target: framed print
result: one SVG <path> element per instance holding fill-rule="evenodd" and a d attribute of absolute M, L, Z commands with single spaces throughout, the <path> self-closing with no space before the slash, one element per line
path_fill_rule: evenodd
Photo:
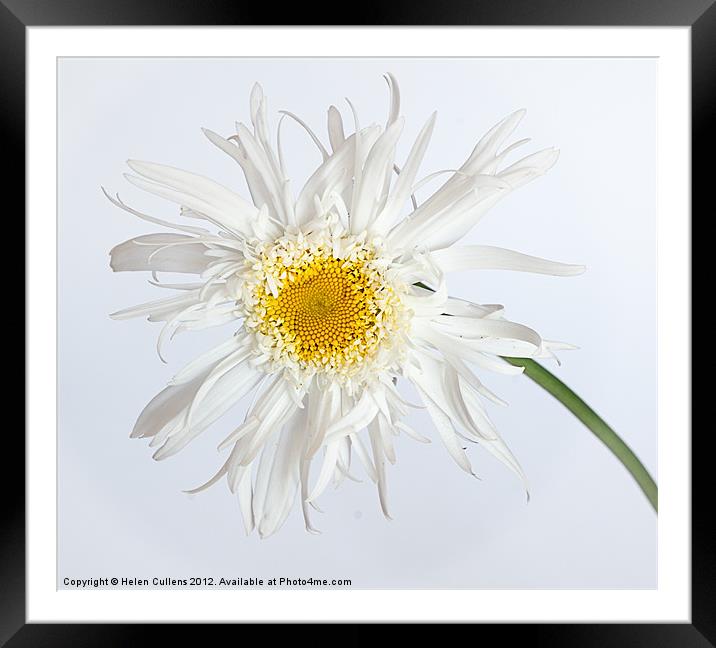
<path fill-rule="evenodd" d="M 368 25 L 267 25 L 263 15 L 215 6 L 209 11 L 159 4 L 4 2 L 2 17 L 6 140 L 25 163 L 23 195 L 20 164 L 11 165 L 8 185 L 25 206 L 27 250 L 27 401 L 25 498 L 8 491 L 3 633 L 7 646 L 157 641 L 155 623 L 477 623 L 561 645 L 712 645 L 714 555 L 706 520 L 705 449 L 691 432 L 691 238 L 692 154 L 710 140 L 697 136 L 710 114 L 715 12 L 708 2 L 662 6 L 543 7 L 465 8 L 449 2 L 444 10 L 381 8 Z"/>

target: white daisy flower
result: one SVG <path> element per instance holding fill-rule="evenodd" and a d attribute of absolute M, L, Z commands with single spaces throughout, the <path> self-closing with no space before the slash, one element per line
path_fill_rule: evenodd
<path fill-rule="evenodd" d="M 419 206 L 414 198 L 415 189 L 438 174 L 416 181 L 436 119 L 431 115 L 400 167 L 393 158 L 403 126 L 398 87 L 393 75 L 386 75 L 391 94 L 387 125 L 360 127 L 353 105 L 354 132 L 346 136 L 341 115 L 335 106 L 328 108 L 328 149 L 298 117 L 284 112 L 304 127 L 324 158 L 297 196 L 292 194 L 280 147 L 280 121 L 276 149 L 271 145 L 266 100 L 259 85 L 254 86 L 250 99 L 251 128 L 241 123 L 229 139 L 205 129 L 208 140 L 239 163 L 251 194 L 251 202 L 207 177 L 159 164 L 129 160 L 131 184 L 179 205 L 187 223 L 178 224 L 141 213 L 112 196 L 112 202 L 135 216 L 175 232 L 147 234 L 128 240 L 110 251 L 113 271 L 149 271 L 156 286 L 176 291 L 175 295 L 114 313 L 115 320 L 141 316 L 164 324 L 158 339 L 158 353 L 175 333 L 233 323 L 236 330 L 229 339 L 185 365 L 141 413 L 130 436 L 151 439 L 155 460 L 166 459 L 181 450 L 241 399 L 253 392 L 255 398 L 244 419 L 218 447 L 229 452 L 219 471 L 195 493 L 225 477 L 231 492 L 237 493 L 246 529 L 267 537 L 282 527 L 299 493 L 307 530 L 313 531 L 308 511 L 329 484 L 351 477 L 351 461 L 354 456 L 377 487 L 383 514 L 388 514 L 385 462 L 395 463 L 394 438 L 401 432 L 423 443 L 429 440 L 403 423 L 409 407 L 395 385 L 402 379 L 413 383 L 433 421 L 441 442 L 461 469 L 473 474 L 463 441 L 475 441 L 524 479 L 520 466 L 498 434 L 483 406 L 483 400 L 500 401 L 473 374 L 473 367 L 514 375 L 523 371 L 500 357 L 547 357 L 569 345 L 545 341 L 534 329 L 506 320 L 502 306 L 478 304 L 449 297 L 448 276 L 454 272 L 493 268 L 567 276 L 581 273 L 584 267 L 558 263 L 491 246 L 454 246 L 492 206 L 515 189 L 547 172 L 559 155 L 554 148 L 542 150 L 504 167 L 505 156 L 526 140 L 502 147 L 525 113 L 519 110 L 496 125 L 479 141 L 469 158 L 441 187 Z M 197 275 L 191 283 L 162 283 L 157 275 L 165 272 Z"/>

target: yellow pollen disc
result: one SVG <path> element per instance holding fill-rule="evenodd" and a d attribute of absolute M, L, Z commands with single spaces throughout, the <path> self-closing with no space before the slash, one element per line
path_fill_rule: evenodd
<path fill-rule="evenodd" d="M 303 365 L 327 366 L 337 369 L 367 354 L 377 342 L 376 327 L 379 309 L 374 299 L 375 288 L 370 277 L 365 274 L 358 263 L 330 257 L 316 257 L 304 267 L 292 268 L 290 277 L 285 280 L 275 296 L 264 291 L 261 301 L 266 311 L 260 331 L 266 335 L 279 338 L 283 347 L 289 347 Z"/>

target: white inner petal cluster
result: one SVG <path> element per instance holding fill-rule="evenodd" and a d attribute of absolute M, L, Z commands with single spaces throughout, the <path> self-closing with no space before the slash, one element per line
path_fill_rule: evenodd
<path fill-rule="evenodd" d="M 389 276 L 390 260 L 384 256 L 380 241 L 367 241 L 365 236 L 356 237 L 343 232 L 320 229 L 315 232 L 287 234 L 272 242 L 260 242 L 253 246 L 240 273 L 242 290 L 241 301 L 245 310 L 245 324 L 254 334 L 261 356 L 274 370 L 288 369 L 301 384 L 317 373 L 326 374 L 344 383 L 360 384 L 377 372 L 398 370 L 409 331 L 411 311 L 403 303 L 409 287 Z"/>

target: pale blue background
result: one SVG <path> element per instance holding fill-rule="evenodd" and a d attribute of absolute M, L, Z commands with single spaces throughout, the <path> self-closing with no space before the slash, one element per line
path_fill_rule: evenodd
<path fill-rule="evenodd" d="M 130 186 L 121 176 L 126 158 L 148 159 L 200 172 L 247 194 L 239 168 L 202 136 L 200 125 L 228 135 L 235 120 L 248 121 L 248 96 L 254 80 L 263 83 L 273 119 L 280 108 L 304 117 L 325 141 L 325 109 L 335 102 L 350 122 L 343 96 L 355 102 L 363 125 L 385 119 L 388 93 L 380 74 L 390 69 L 400 80 L 406 126 L 397 159 L 400 164 L 429 113 L 438 109 L 438 123 L 420 175 L 461 165 L 480 136 L 504 115 L 524 106 L 529 112 L 513 138 L 534 137 L 529 150 L 555 145 L 562 149 L 560 160 L 547 176 L 517 191 L 494 209 L 463 242 L 497 245 L 589 267 L 586 276 L 560 278 L 501 272 L 453 274 L 450 292 L 481 302 L 506 304 L 508 317 L 534 327 L 547 338 L 574 342 L 582 350 L 562 353 L 563 365 L 555 372 L 602 413 L 656 474 L 655 169 L 656 62 L 644 59 L 60 59 L 59 64 L 59 477 L 59 578 L 122 577 L 288 577 L 351 578 L 355 588 L 651 588 L 656 587 L 656 516 L 625 470 L 569 413 L 525 378 L 480 374 L 491 388 L 511 403 L 509 408 L 490 407 L 491 414 L 530 478 L 532 500 L 527 504 L 518 479 L 488 455 L 472 445 L 468 452 L 482 481 L 473 480 L 453 464 L 421 411 L 408 422 L 436 440 L 425 446 L 401 436 L 397 443 L 398 463 L 388 471 L 393 522 L 382 519 L 373 484 L 348 482 L 323 496 L 314 521 L 322 536 L 307 535 L 297 506 L 279 534 L 264 541 L 244 535 L 236 502 L 223 482 L 193 499 L 179 492 L 207 480 L 223 461 L 214 448 L 242 415 L 240 406 L 176 457 L 156 464 L 144 441 L 127 438 L 139 411 L 183 363 L 231 333 L 231 328 L 181 336 L 168 349 L 169 367 L 160 363 L 153 348 L 160 328 L 141 320 L 111 322 L 107 313 L 162 295 L 139 274 L 111 274 L 107 252 L 115 243 L 156 229 L 113 207 L 100 193 L 100 184 L 120 193 L 130 205 L 164 218 L 174 218 L 174 206 Z M 321 158 L 297 125 L 286 123 L 283 135 L 295 191 Z"/>

